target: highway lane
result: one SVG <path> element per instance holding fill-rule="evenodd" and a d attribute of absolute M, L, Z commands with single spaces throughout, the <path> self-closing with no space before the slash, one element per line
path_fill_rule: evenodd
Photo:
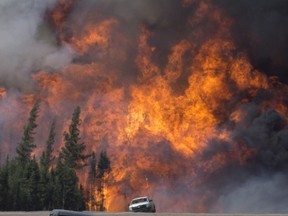
<path fill-rule="evenodd" d="M 92 216 L 93 215 L 97 216 L 288 216 L 288 212 L 287 214 L 253 214 L 229 213 L 225 214 L 213 213 L 167 213 L 140 213 L 120 212 L 115 213 L 99 212 L 93 212 Z M 41 211 L 37 212 L 0 212 L 0 216 L 49 216 L 49 212 L 47 211 Z"/>

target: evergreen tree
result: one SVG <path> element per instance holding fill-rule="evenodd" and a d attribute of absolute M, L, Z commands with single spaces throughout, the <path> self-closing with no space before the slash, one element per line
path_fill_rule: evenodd
<path fill-rule="evenodd" d="M 86 205 L 87 199 L 85 199 L 84 193 L 84 189 L 83 185 L 80 185 L 79 191 L 80 193 L 80 202 L 78 204 L 77 209 L 80 211 L 82 211 L 86 209 Z"/>
<path fill-rule="evenodd" d="M 46 143 L 46 149 L 42 154 L 40 159 L 41 171 L 42 171 L 47 174 L 50 168 L 55 157 L 53 157 L 53 146 L 55 142 L 55 134 L 56 136 L 55 127 L 56 121 L 54 120 L 51 125 L 51 127 L 49 133 L 48 139 Z"/>
<path fill-rule="evenodd" d="M 94 150 L 91 155 L 90 166 L 89 174 L 88 178 L 88 182 L 89 188 L 87 196 L 88 198 L 90 210 L 96 211 L 97 206 L 96 203 L 96 199 L 95 195 L 96 190 L 96 186 L 97 170 L 96 171 L 97 163 L 95 154 Z"/>
<path fill-rule="evenodd" d="M 24 126 L 24 130 L 22 138 L 19 144 L 16 149 L 16 160 L 11 161 L 8 184 L 10 189 L 9 193 L 11 200 L 11 210 L 29 210 L 31 206 L 36 204 L 34 201 L 39 199 L 38 193 L 32 194 L 36 188 L 37 184 L 33 184 L 40 180 L 36 177 L 39 176 L 39 168 L 35 158 L 32 158 L 32 153 L 36 146 L 34 142 L 34 138 L 35 132 L 33 131 L 37 128 L 36 120 L 38 116 L 40 105 L 40 101 L 41 100 L 37 99 L 34 104 L 29 114 L 28 123 Z M 35 195 L 37 198 L 33 199 Z"/>
<path fill-rule="evenodd" d="M 101 151 L 99 161 L 97 167 L 98 165 L 98 177 L 101 178 L 106 174 L 110 173 L 111 169 L 110 160 L 107 155 L 106 151 Z"/>
<path fill-rule="evenodd" d="M 34 156 L 33 158 L 30 162 L 28 168 L 28 173 L 27 180 L 28 178 L 27 185 L 28 195 L 27 200 L 27 207 L 24 209 L 30 211 L 41 210 L 40 191 L 39 192 L 40 184 L 39 186 L 40 177 L 40 173 L 39 166 Z"/>
<path fill-rule="evenodd" d="M 99 161 L 97 166 L 98 170 L 97 176 L 98 180 L 98 195 L 99 197 L 98 201 L 99 209 L 100 211 L 104 211 L 106 210 L 105 205 L 105 199 L 104 188 L 107 182 L 107 176 L 111 171 L 110 160 L 107 155 L 106 151 L 101 151 Z"/>
<path fill-rule="evenodd" d="M 52 179 L 54 183 L 53 192 L 54 190 L 54 197 L 52 205 L 53 208 L 63 208 L 64 204 L 63 196 L 64 198 L 65 196 L 63 189 L 64 187 L 63 188 L 64 175 L 63 177 L 64 169 L 62 160 L 59 154 L 59 156 L 57 159 L 55 171 L 53 169 L 51 173 Z"/>
<path fill-rule="evenodd" d="M 64 131 L 64 136 L 65 146 L 62 148 L 63 158 L 68 166 L 73 169 L 79 169 L 85 166 L 85 160 L 86 160 L 88 156 L 84 154 L 83 153 L 86 147 L 84 143 L 80 141 L 80 132 L 79 127 L 81 122 L 80 119 L 80 113 L 81 111 L 79 105 L 74 111 L 73 116 L 72 114 L 72 119 L 71 123 L 69 127 L 69 131 L 68 132 Z"/>
<path fill-rule="evenodd" d="M 55 129 L 55 120 L 54 120 L 51 125 L 51 126 L 47 142 L 46 143 L 46 148 L 44 152 L 42 154 L 40 158 L 40 190 L 41 192 L 40 197 L 43 209 L 48 210 L 52 208 L 53 185 L 52 178 L 50 171 L 53 161 L 56 158 L 52 156 L 53 151 L 53 147 L 55 140 L 55 134 L 56 136 Z"/>
<path fill-rule="evenodd" d="M 79 188 L 78 187 L 78 178 L 75 171 L 83 167 L 88 156 L 84 154 L 85 146 L 84 142 L 80 142 L 80 132 L 79 127 L 81 122 L 80 119 L 80 107 L 77 107 L 74 111 L 72 117 L 71 123 L 69 126 L 69 131 L 64 133 L 64 140 L 65 144 L 60 153 L 58 158 L 55 173 L 56 171 L 56 185 L 58 196 L 62 198 L 58 199 L 55 205 L 62 208 L 75 210 L 79 210 L 79 203 L 82 202 L 83 197 Z"/>
<path fill-rule="evenodd" d="M 38 98 L 35 103 L 30 112 L 30 115 L 28 120 L 28 124 L 24 126 L 24 131 L 21 142 L 19 144 L 16 149 L 17 155 L 17 159 L 22 166 L 25 166 L 31 159 L 31 154 L 33 150 L 34 150 L 36 146 L 34 143 L 34 136 L 35 132 L 34 131 L 37 126 L 36 121 L 38 114 L 40 106 L 40 101 Z"/>
<path fill-rule="evenodd" d="M 16 183 L 16 185 L 12 185 L 15 189 L 15 195 L 16 195 L 14 200 L 16 205 L 12 210 L 22 210 L 26 211 L 35 210 L 40 210 L 39 189 L 39 179 L 40 181 L 39 166 L 34 156 L 33 159 L 32 159 L 28 162 L 27 167 L 20 172 L 18 162 L 16 164 L 16 170 L 15 174 L 19 174 L 17 175 L 13 175 L 12 177 L 14 184 Z"/>
<path fill-rule="evenodd" d="M 9 168 L 8 181 L 8 188 L 9 188 L 7 200 L 8 200 L 8 210 L 20 210 L 20 183 L 22 179 L 22 172 L 20 172 L 24 169 L 19 168 L 17 161 L 14 159 L 9 162 L 8 170 Z"/>
<path fill-rule="evenodd" d="M 7 160 L 5 164 L 1 167 L 0 172 L 0 211 L 5 211 L 9 210 L 9 187 L 8 183 L 9 171 L 9 162 L 7 157 Z"/>
<path fill-rule="evenodd" d="M 92 182 L 96 180 L 97 170 L 96 171 L 97 162 L 95 152 L 93 151 L 91 155 L 90 168 L 89 174 L 90 182 Z"/>
<path fill-rule="evenodd" d="M 78 207 L 78 203 L 82 201 L 82 197 L 80 196 L 80 192 L 78 188 L 78 177 L 77 177 L 75 169 L 73 169 L 66 164 L 63 160 L 62 155 L 58 159 L 55 172 L 56 172 L 55 195 L 57 196 L 57 200 L 55 200 L 55 206 L 56 208 L 60 208 L 74 210 L 80 210 L 76 207 Z"/>
<path fill-rule="evenodd" d="M 76 172 L 85 165 L 86 160 L 88 156 L 84 154 L 85 146 L 83 142 L 80 142 L 80 108 L 78 107 L 74 110 L 68 132 L 64 132 L 64 139 L 65 145 L 61 150 L 57 159 L 55 168 L 52 167 L 53 159 L 53 147 L 55 140 L 55 121 L 52 123 L 45 149 L 40 158 L 40 163 L 38 163 L 34 155 L 32 158 L 32 152 L 36 147 L 34 140 L 35 130 L 37 126 L 36 121 L 39 112 L 40 102 L 41 101 L 37 100 L 31 110 L 28 122 L 24 127 L 24 132 L 21 140 L 16 149 L 16 155 L 15 159 L 6 162 L 0 169 L 0 210 L 26 211 L 43 210 L 49 210 L 55 208 L 62 208 L 74 210 L 84 210 L 86 200 L 83 194 L 83 188 L 81 184 L 79 187 L 79 181 Z M 110 162 L 108 158 L 105 158 L 106 153 L 100 157 L 102 162 L 96 163 L 96 158 L 94 153 L 91 162 L 91 174 L 94 182 L 101 177 L 105 183 L 105 174 L 110 168 Z M 97 169 L 100 169 L 102 174 L 98 174 Z"/>

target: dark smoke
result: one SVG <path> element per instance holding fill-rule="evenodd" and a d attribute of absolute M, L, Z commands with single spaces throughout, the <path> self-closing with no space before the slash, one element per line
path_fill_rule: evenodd
<path fill-rule="evenodd" d="M 154 37 L 150 40 L 151 45 L 156 46 L 158 50 L 154 57 L 157 63 L 161 65 L 165 65 L 166 61 L 165 57 L 168 52 L 169 47 L 180 39 L 186 38 L 191 39 L 197 44 L 202 42 L 207 39 L 215 33 L 217 27 L 210 25 L 204 20 L 194 25 L 189 24 L 189 18 L 194 13 L 198 6 L 200 1 L 194 1 L 187 7 L 183 7 L 180 0 L 155 0 L 157 1 L 147 0 L 143 1 L 139 0 L 119 0 L 115 1 L 111 0 L 102 0 L 92 1 L 77 1 L 77 6 L 73 13 L 79 15 L 79 11 L 84 14 L 94 14 L 106 17 L 115 17 L 122 22 L 121 28 L 130 37 L 136 37 L 139 32 L 139 24 L 144 24 L 148 26 L 151 31 L 155 33 Z M 287 61 L 288 55 L 288 32 L 287 28 L 288 18 L 288 2 L 285 0 L 259 0 L 251 1 L 247 0 L 237 1 L 223 0 L 209 1 L 205 1 L 211 3 L 223 10 L 225 14 L 233 19 L 232 32 L 234 41 L 241 50 L 247 53 L 254 68 L 270 76 L 276 76 L 284 83 L 288 83 L 287 73 L 288 69 L 288 65 Z M 191 31 L 196 31 L 201 29 L 207 33 L 199 37 L 191 35 Z M 87 19 L 91 19 L 90 15 L 82 18 L 83 24 Z M 73 21 L 73 14 L 71 16 Z"/>
<path fill-rule="evenodd" d="M 287 119 L 283 116 L 273 110 L 262 112 L 258 105 L 259 99 L 257 102 L 239 107 L 245 114 L 246 118 L 235 126 L 234 131 L 234 140 L 240 140 L 250 147 L 255 148 L 257 153 L 249 162 L 245 167 L 226 167 L 225 171 L 222 176 L 218 176 L 218 179 L 230 179 L 228 182 L 224 180 L 217 184 L 216 187 L 221 188 L 218 192 L 219 196 L 219 201 L 218 205 L 222 206 L 225 212 L 232 212 L 271 213 L 275 212 L 284 213 L 288 211 L 287 202 L 287 192 L 285 184 L 288 180 L 288 140 Z M 287 62 L 288 54 L 288 31 L 287 27 L 288 19 L 288 2 L 284 0 L 259 0 L 251 1 L 247 0 L 239 1 L 219 0 L 214 2 L 233 18 L 234 22 L 232 29 L 233 37 L 239 49 L 247 53 L 254 68 L 270 76 L 277 76 L 281 82 L 288 84 L 288 66 Z M 260 100 L 268 99 L 270 95 L 267 95 Z"/>
<path fill-rule="evenodd" d="M 273 110 L 269 110 L 262 113 L 257 104 L 251 103 L 252 104 L 241 105 L 239 108 L 246 117 L 232 128 L 232 143 L 220 143 L 216 140 L 212 140 L 209 147 L 203 155 L 204 161 L 221 152 L 230 155 L 235 153 L 232 148 L 239 142 L 255 150 L 255 155 L 249 158 L 246 164 L 232 163 L 228 164 L 210 176 L 205 184 L 208 189 L 214 191 L 217 195 L 218 202 L 211 204 L 216 206 L 209 209 L 213 212 L 220 206 L 224 212 L 270 213 L 284 213 L 288 211 L 287 203 L 288 201 L 286 187 L 284 183 L 288 181 L 288 176 L 287 172 L 288 168 L 288 122 L 285 118 Z M 245 154 L 240 147 L 235 154 L 241 157 Z"/>
<path fill-rule="evenodd" d="M 52 37 L 41 19 L 46 9 L 51 7 L 55 4 L 54 0 L 48 1 L 28 1 L 24 3 L 15 1 L 2 1 L 1 6 L 1 26 L 3 26 L 1 33 L 1 79 L 2 84 L 19 88 L 30 88 L 25 83 L 31 83 L 29 76 L 31 71 L 36 71 L 44 66 L 57 68 L 70 62 L 71 54 L 62 47 L 56 47 Z M 223 9 L 225 13 L 233 18 L 233 37 L 239 48 L 246 52 L 255 68 L 266 74 L 279 77 L 282 82 L 287 83 L 288 59 L 288 32 L 287 28 L 288 18 L 288 4 L 286 0 L 257 0 L 253 1 L 245 0 L 235 2 L 227 0 L 219 0 L 215 1 L 208 1 Z M 80 10 L 83 15 L 90 15 L 81 17 L 83 24 L 87 19 L 91 19 L 91 15 L 107 17 L 111 16 L 121 20 L 123 31 L 131 37 L 136 37 L 139 30 L 139 23 L 144 23 L 157 33 L 149 43 L 157 46 L 159 51 L 154 56 L 158 63 L 164 65 L 166 60 L 163 56 L 168 53 L 168 47 L 184 36 L 189 38 L 188 32 L 193 28 L 198 28 L 188 24 L 189 17 L 194 13 L 199 1 L 195 1 L 188 7 L 183 7 L 180 0 L 159 0 L 155 1 L 149 0 L 144 1 L 138 0 L 107 0 L 87 1 L 75 1 L 76 7 L 68 19 L 73 23 L 73 15 L 77 16 Z M 213 27 L 204 24 L 199 22 L 200 28 L 206 28 L 207 35 L 213 35 Z M 131 57 L 135 54 L 131 49 Z M 134 68 L 128 68 L 130 72 Z"/>
<path fill-rule="evenodd" d="M 253 65 L 256 68 L 270 76 L 278 76 L 283 83 L 288 83 L 288 65 L 287 61 L 288 55 L 288 31 L 287 27 L 288 19 L 288 2 L 285 0 L 255 0 L 251 1 L 247 0 L 236 1 L 222 0 L 213 1 L 220 7 L 224 9 L 226 13 L 234 19 L 235 23 L 233 26 L 233 32 L 235 40 L 239 47 L 248 54 Z"/>

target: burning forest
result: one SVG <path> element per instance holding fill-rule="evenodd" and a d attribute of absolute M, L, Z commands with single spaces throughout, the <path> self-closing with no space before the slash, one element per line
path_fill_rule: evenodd
<path fill-rule="evenodd" d="M 1 151 L 0 158 L 2 163 L 9 157 L 14 156 L 29 111 L 37 98 L 42 99 L 35 137 L 36 148 L 34 153 L 37 159 L 45 147 L 49 129 L 53 119 L 57 118 L 55 152 L 63 147 L 63 132 L 67 129 L 73 109 L 77 106 L 81 107 L 81 140 L 85 143 L 87 152 L 106 151 L 111 161 L 111 168 L 105 188 L 105 204 L 108 211 L 125 211 L 131 198 L 143 195 L 152 196 L 159 212 L 287 212 L 288 152 L 288 81 L 287 77 L 288 39 L 288 5 L 286 0 L 245 0 L 236 2 L 227 0 L 65 0 L 29 0 L 25 1 L 7 0 L 0 2 L 0 98 Z M 79 180 L 88 188 L 88 170 L 83 168 Z"/>

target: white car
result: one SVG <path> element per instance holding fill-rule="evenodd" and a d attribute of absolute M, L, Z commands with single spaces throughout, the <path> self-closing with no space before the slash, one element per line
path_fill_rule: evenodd
<path fill-rule="evenodd" d="M 154 204 L 153 200 L 148 198 L 147 196 L 145 196 L 141 197 L 135 198 L 130 202 L 129 207 L 129 211 L 134 212 L 156 212 L 155 204 Z"/>

